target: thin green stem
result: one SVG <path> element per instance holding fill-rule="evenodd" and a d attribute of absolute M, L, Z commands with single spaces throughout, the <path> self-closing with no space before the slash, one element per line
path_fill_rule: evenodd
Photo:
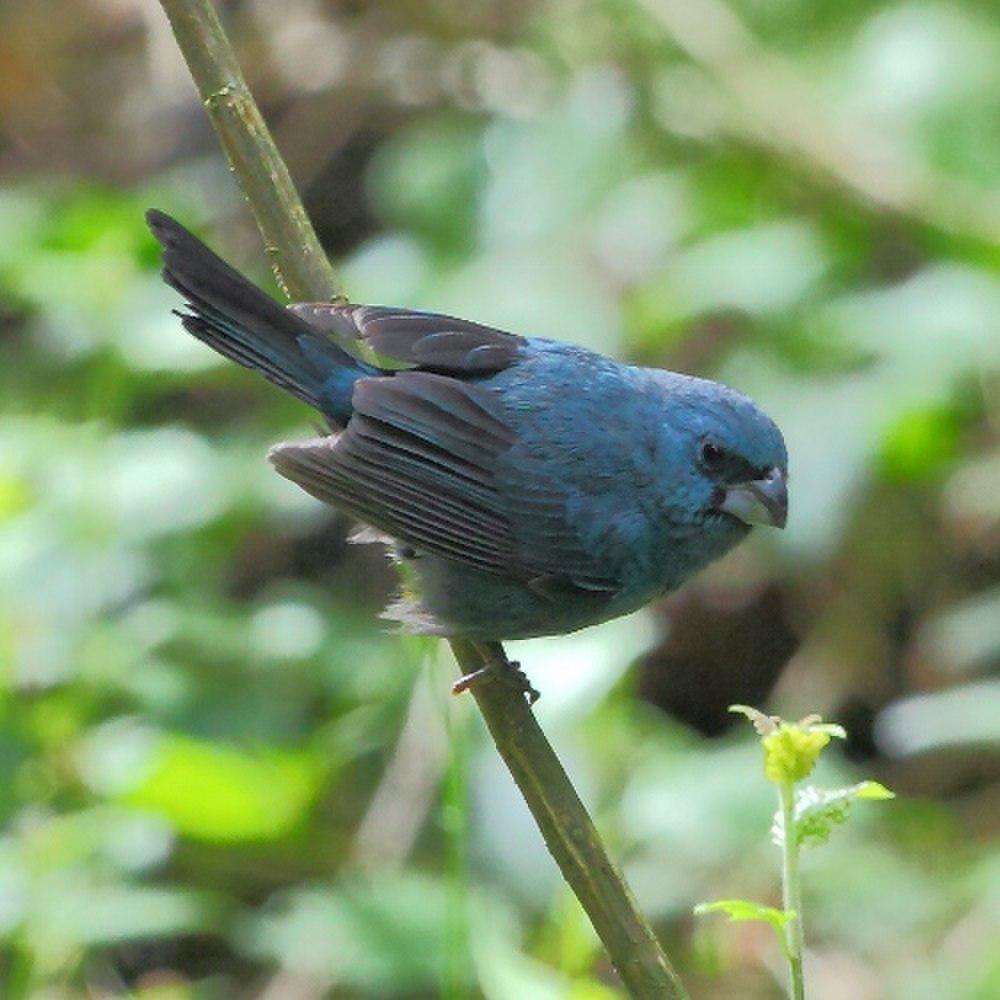
<path fill-rule="evenodd" d="M 446 725 L 448 741 L 448 761 L 442 798 L 441 815 L 445 847 L 448 892 L 446 930 L 446 952 L 441 993 L 443 1000 L 459 1000 L 468 993 L 465 972 L 469 960 L 470 942 L 468 919 L 468 769 L 469 743 L 465 712 L 458 713 L 455 709 L 464 706 L 450 705 L 446 710 Z"/>
<path fill-rule="evenodd" d="M 631 996 L 639 998 L 685 998 L 687 994 L 623 878 L 609 858 L 589 816 L 520 691 L 508 684 L 488 681 L 473 687 L 473 694 L 497 746 L 536 821 L 559 868 L 586 911 Z M 286 168 L 241 73 L 234 53 L 210 0 L 160 0 L 235 175 L 253 211 L 281 288 L 294 300 L 319 301 L 340 297 L 336 278 L 320 246 Z M 485 651 L 473 643 L 453 639 L 451 646 L 462 673 L 468 675 L 490 664 Z"/>
<path fill-rule="evenodd" d="M 792 997 L 796 1000 L 804 1000 L 804 984 L 802 963 L 804 946 L 799 849 L 795 819 L 794 783 L 787 782 L 779 785 L 779 798 L 782 821 L 782 883 L 783 905 L 786 914 L 792 914 L 784 929 L 786 955 L 789 963 Z"/>

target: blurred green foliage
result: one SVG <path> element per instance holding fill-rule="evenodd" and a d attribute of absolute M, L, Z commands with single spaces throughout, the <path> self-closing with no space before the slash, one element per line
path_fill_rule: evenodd
<path fill-rule="evenodd" d="M 766 929 L 692 925 L 693 901 L 735 895 L 777 903 L 777 868 L 763 837 L 772 803 L 751 781 L 759 750 L 739 732 L 709 740 L 635 695 L 687 655 L 702 671 L 684 684 L 730 703 L 755 664 L 734 623 L 776 593 L 780 622 L 797 646 L 771 702 L 789 717 L 817 710 L 849 728 L 848 756 L 828 754 L 822 784 L 847 784 L 874 773 L 901 796 L 890 809 L 867 811 L 805 864 L 809 980 L 815 997 L 984 999 L 1000 992 L 995 932 L 1000 626 L 1000 462 L 997 399 L 1000 358 L 1000 31 L 989 3 L 699 3 L 686 33 L 675 3 L 557 0 L 531 5 L 295 3 L 226 5 L 249 74 L 353 299 L 432 308 L 727 380 L 755 396 L 785 429 L 791 455 L 792 517 L 783 537 L 758 537 L 660 609 L 575 636 L 516 648 L 543 697 L 538 712 L 696 997 L 778 997 L 780 959 Z M 348 525 L 271 473 L 262 456 L 274 440 L 310 434 L 310 413 L 181 334 L 140 217 L 150 204 L 177 213 L 242 268 L 266 281 L 264 258 L 154 4 L 87 2 L 80 17 L 62 0 L 0 7 L 0 974 L 4 996 L 294 997 L 359 996 L 614 997 L 614 979 L 466 701 L 445 698 L 452 670 L 435 644 L 384 635 L 375 617 L 394 580 L 378 554 L 344 544 Z"/>

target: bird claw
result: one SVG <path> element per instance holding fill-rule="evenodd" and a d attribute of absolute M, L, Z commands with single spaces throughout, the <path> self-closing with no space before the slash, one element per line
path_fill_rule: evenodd
<path fill-rule="evenodd" d="M 514 684 L 527 699 L 529 706 L 533 706 L 541 696 L 540 692 L 534 688 L 519 662 L 506 660 L 504 666 L 504 677 Z"/>
<path fill-rule="evenodd" d="M 458 695 L 470 689 L 483 680 L 486 679 L 493 669 L 492 665 L 488 665 L 466 674 L 464 674 L 452 684 L 452 695 Z"/>
<path fill-rule="evenodd" d="M 540 693 L 532 684 L 518 662 L 504 659 L 502 660 L 492 660 L 484 666 L 459 678 L 452 686 L 453 695 L 461 694 L 485 680 L 496 679 L 513 685 L 527 700 L 530 707 L 540 698 Z"/>

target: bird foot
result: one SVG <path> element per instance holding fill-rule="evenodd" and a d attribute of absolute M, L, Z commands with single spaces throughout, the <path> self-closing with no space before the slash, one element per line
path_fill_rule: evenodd
<path fill-rule="evenodd" d="M 529 705 L 533 705 L 540 697 L 540 693 L 532 684 L 518 662 L 505 659 L 499 660 L 491 659 L 485 666 L 462 676 L 452 685 L 452 694 L 457 695 L 486 680 L 496 679 L 512 685 L 526 697 Z"/>

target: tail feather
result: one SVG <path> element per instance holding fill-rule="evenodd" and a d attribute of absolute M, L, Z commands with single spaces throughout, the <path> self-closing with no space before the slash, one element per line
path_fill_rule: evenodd
<path fill-rule="evenodd" d="M 154 209 L 145 213 L 148 226 L 163 248 L 163 279 L 186 299 L 187 311 L 178 313 L 186 330 L 219 353 L 248 368 L 253 369 L 313 407 L 321 410 L 324 383 L 335 369 L 355 367 L 355 360 L 328 338 L 260 290 L 172 218 Z"/>

